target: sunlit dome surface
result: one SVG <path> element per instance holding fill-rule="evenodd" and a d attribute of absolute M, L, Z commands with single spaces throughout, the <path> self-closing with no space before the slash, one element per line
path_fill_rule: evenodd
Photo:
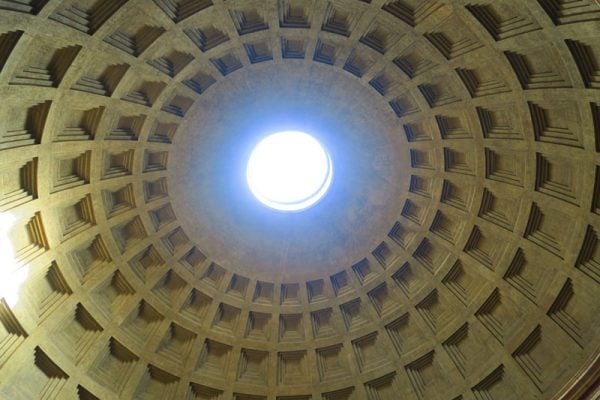
<path fill-rule="evenodd" d="M 331 184 L 333 172 L 332 163 L 328 154 L 318 141 L 313 137 L 305 133 L 296 131 L 284 131 L 267 136 L 255 147 L 248 162 L 246 174 L 248 184 L 255 197 L 266 206 L 283 211 L 296 211 L 305 209 L 313 205 L 323 197 Z"/>

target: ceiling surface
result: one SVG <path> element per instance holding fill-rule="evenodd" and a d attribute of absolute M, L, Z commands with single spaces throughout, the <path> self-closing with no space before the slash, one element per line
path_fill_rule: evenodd
<path fill-rule="evenodd" d="M 600 156 L 600 3 L 591 0 L 0 0 L 0 299 L 0 399 L 398 400 L 591 399 L 600 371 Z M 253 145 L 270 132 L 304 129 L 319 139 L 332 155 L 335 173 L 330 191 L 316 206 L 299 213 L 280 213 L 261 206 L 248 190 L 243 171 Z"/>

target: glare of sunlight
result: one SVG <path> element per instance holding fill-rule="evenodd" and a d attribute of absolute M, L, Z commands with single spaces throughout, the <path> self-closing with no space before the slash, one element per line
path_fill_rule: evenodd
<path fill-rule="evenodd" d="M 13 307 L 19 302 L 19 291 L 22 284 L 27 278 L 29 270 L 28 266 L 18 265 L 14 255 L 14 251 L 9 238 L 9 233 L 15 221 L 14 215 L 6 213 L 0 213 L 0 298 L 5 300 L 9 307 Z"/>

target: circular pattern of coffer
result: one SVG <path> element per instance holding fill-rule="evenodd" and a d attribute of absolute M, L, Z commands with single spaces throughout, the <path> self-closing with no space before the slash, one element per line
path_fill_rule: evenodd
<path fill-rule="evenodd" d="M 11 399 L 278 400 L 442 400 L 569 399 L 589 395 L 600 370 L 600 157 L 600 8 L 594 0 L 0 0 L 0 397 Z M 329 194 L 315 206 L 300 213 L 279 214 L 255 205 L 241 172 L 260 135 L 285 129 L 311 131 L 326 147 L 336 168 Z"/>

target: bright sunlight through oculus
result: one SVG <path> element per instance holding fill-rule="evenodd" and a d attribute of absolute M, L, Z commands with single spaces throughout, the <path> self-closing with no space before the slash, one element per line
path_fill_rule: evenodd
<path fill-rule="evenodd" d="M 246 177 L 251 191 L 258 200 L 269 207 L 279 210 L 288 211 L 296 211 L 305 209 L 313 205 L 322 198 L 327 191 L 332 181 L 333 169 L 330 157 L 318 141 L 306 133 L 295 131 L 285 131 L 266 136 L 254 149 L 247 164 Z"/>

